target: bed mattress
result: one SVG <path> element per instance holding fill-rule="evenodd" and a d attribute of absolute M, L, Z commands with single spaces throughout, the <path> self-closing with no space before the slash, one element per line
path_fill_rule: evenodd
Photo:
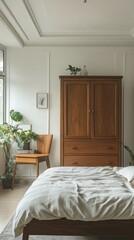
<path fill-rule="evenodd" d="M 48 220 L 64 218 L 71 220 L 94 221 L 98 221 L 116 219 L 134 219 L 134 190 L 126 179 L 118 174 L 117 175 L 118 167 L 108 167 L 55 167 L 48 169 L 38 177 L 27 191 L 17 207 L 13 222 L 13 232 L 14 236 L 19 236 L 23 231 L 24 226 L 34 218 L 40 220 Z"/>

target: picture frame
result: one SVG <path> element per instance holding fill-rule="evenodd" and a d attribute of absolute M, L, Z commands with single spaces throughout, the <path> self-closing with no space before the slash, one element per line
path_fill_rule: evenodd
<path fill-rule="evenodd" d="M 32 130 L 32 125 L 30 124 L 20 124 L 17 126 L 23 130 L 23 131 Z"/>
<path fill-rule="evenodd" d="M 36 107 L 40 109 L 44 109 L 48 108 L 48 94 L 46 93 L 37 93 L 36 96 Z"/>

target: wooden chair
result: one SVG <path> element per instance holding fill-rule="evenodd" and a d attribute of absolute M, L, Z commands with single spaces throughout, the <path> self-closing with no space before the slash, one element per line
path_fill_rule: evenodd
<path fill-rule="evenodd" d="M 30 154 L 32 153 L 26 154 L 17 154 L 16 157 L 14 168 L 14 172 L 12 184 L 12 190 L 14 186 L 15 176 L 16 172 L 17 164 L 32 164 L 36 165 L 36 174 L 38 178 L 39 172 L 39 163 L 45 161 L 46 161 L 47 168 L 50 168 L 50 163 L 49 158 L 51 147 L 53 136 L 54 135 L 45 135 L 41 134 L 43 135 L 39 135 L 37 141 L 37 153 Z"/>

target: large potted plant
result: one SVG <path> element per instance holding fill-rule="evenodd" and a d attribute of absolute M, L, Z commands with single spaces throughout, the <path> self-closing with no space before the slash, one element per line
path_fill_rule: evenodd
<path fill-rule="evenodd" d="M 1 124 L 0 127 L 0 145 L 3 149 L 4 158 L 5 162 L 5 171 L 4 173 L 0 178 L 2 181 L 3 188 L 11 188 L 12 183 L 12 179 L 14 170 L 14 161 L 12 157 L 11 156 L 11 146 L 13 143 L 17 143 L 17 144 L 20 148 L 20 143 L 22 147 L 23 142 L 28 138 L 29 142 L 32 140 L 36 140 L 38 136 L 38 135 L 30 130 L 28 132 L 24 131 L 20 128 L 19 129 L 19 124 L 14 124 L 16 125 L 6 123 Z M 23 118 L 22 114 L 13 110 L 10 111 L 10 116 L 13 122 L 18 122 L 22 120 Z M 21 135 L 25 135 L 25 138 L 22 139 Z"/>

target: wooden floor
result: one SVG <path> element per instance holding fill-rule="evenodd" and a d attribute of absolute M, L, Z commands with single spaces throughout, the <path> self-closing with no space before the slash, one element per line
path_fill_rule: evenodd
<path fill-rule="evenodd" d="M 15 183 L 14 188 L 13 190 L 9 189 L 2 189 L 1 182 L 0 180 L 0 234 L 10 219 L 13 215 L 15 211 L 16 207 L 18 203 L 22 197 L 33 181 L 35 179 L 17 179 Z"/>

